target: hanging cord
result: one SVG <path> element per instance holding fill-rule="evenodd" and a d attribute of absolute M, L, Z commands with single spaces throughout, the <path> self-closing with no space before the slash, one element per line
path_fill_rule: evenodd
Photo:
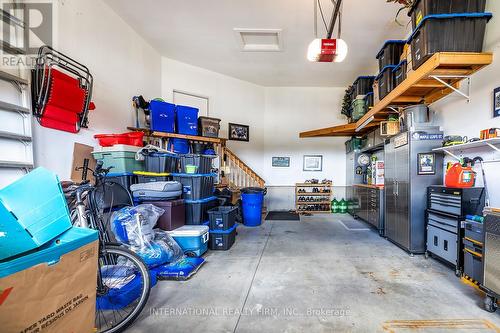
<path fill-rule="evenodd" d="M 317 2 L 324 25 L 326 31 L 328 34 L 328 28 L 324 15 L 321 4 L 320 0 L 317 0 Z"/>

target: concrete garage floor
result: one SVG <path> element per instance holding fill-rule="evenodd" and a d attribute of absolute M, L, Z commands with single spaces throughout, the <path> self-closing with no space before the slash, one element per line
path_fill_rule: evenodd
<path fill-rule="evenodd" d="M 127 332 L 261 332 L 493 332 L 500 332 L 500 313 L 490 314 L 481 309 L 482 297 L 475 289 L 456 278 L 453 270 L 432 259 L 426 259 L 422 256 L 411 257 L 364 224 L 356 222 L 348 215 L 316 215 L 297 221 L 267 221 L 259 228 L 239 227 L 236 245 L 228 252 L 208 252 L 205 265 L 191 280 L 184 282 L 160 281 L 152 291 L 148 304 L 139 318 Z M 410 320 L 410 322 L 388 322 L 396 320 Z"/>

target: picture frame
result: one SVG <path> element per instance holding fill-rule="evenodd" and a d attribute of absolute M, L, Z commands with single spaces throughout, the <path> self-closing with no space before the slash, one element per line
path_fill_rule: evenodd
<path fill-rule="evenodd" d="M 272 167 L 290 167 L 290 157 L 272 157 Z"/>
<path fill-rule="evenodd" d="M 497 87 L 493 92 L 493 117 L 499 117 L 500 115 L 500 87 Z"/>
<path fill-rule="evenodd" d="M 436 154 L 434 153 L 418 153 L 417 156 L 417 174 L 420 175 L 435 175 L 436 173 Z"/>
<path fill-rule="evenodd" d="M 229 123 L 228 130 L 228 140 L 249 142 L 249 126 L 247 125 L 237 124 L 233 123 Z"/>
<path fill-rule="evenodd" d="M 322 171 L 322 167 L 323 157 L 322 155 L 304 155 L 303 160 L 303 171 L 310 171 L 317 172 Z"/>

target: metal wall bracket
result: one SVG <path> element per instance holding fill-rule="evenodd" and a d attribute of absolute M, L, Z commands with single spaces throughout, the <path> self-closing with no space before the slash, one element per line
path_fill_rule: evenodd
<path fill-rule="evenodd" d="M 431 75 L 430 77 L 436 80 L 448 88 L 452 90 L 460 95 L 466 99 L 469 104 L 470 100 L 471 80 L 470 76 L 464 75 Z M 443 79 L 455 79 L 458 78 L 466 79 L 467 87 L 466 89 L 467 93 L 465 93 L 451 85 Z"/>

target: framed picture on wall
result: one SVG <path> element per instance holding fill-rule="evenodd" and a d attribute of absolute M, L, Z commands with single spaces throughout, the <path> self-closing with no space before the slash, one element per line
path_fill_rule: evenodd
<path fill-rule="evenodd" d="M 499 117 L 500 115 L 500 87 L 499 87 L 495 89 L 493 95 L 493 117 Z"/>
<path fill-rule="evenodd" d="M 230 123 L 229 122 L 228 131 L 229 131 L 228 136 L 229 140 L 241 141 L 245 141 L 248 142 L 249 140 L 249 126 L 245 125 Z"/>
<path fill-rule="evenodd" d="M 436 162 L 435 153 L 419 153 L 417 157 L 418 169 L 418 175 L 434 175 L 436 172 Z"/>
<path fill-rule="evenodd" d="M 272 167 L 290 167 L 290 157 L 272 157 Z"/>
<path fill-rule="evenodd" d="M 303 166 L 303 171 L 322 171 L 322 155 L 304 155 Z"/>

